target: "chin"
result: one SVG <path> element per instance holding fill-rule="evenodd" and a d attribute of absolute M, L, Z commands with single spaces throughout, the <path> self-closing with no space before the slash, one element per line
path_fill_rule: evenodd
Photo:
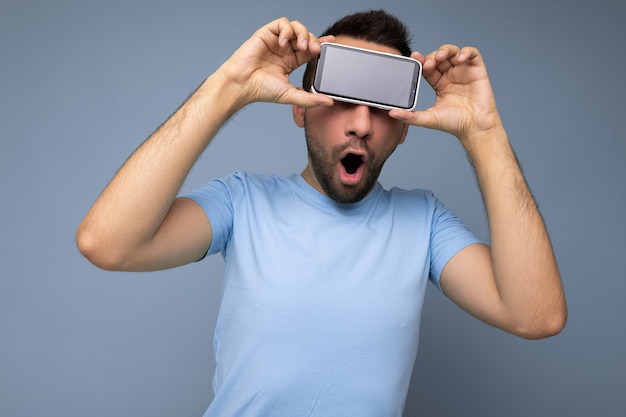
<path fill-rule="evenodd" d="M 333 200 L 338 203 L 345 204 L 349 204 L 356 203 L 360 201 L 367 196 L 373 187 L 373 183 L 372 185 L 367 185 L 355 186 L 324 187 L 327 196 Z"/>

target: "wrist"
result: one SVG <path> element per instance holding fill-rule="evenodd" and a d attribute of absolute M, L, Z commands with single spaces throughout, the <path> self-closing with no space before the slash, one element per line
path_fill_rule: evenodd
<path fill-rule="evenodd" d="M 498 166 L 504 163 L 507 164 L 510 159 L 516 159 L 507 134 L 501 122 L 487 129 L 478 131 L 459 139 L 468 155 L 472 164 L 477 170 L 491 166 Z"/>
<path fill-rule="evenodd" d="M 242 108 L 251 103 L 251 101 L 246 93 L 244 88 L 230 75 L 227 69 L 223 66 L 219 68 L 203 82 L 196 93 L 204 99 L 209 101 L 210 106 L 212 112 L 223 113 L 227 118 L 233 115 Z"/>
<path fill-rule="evenodd" d="M 457 138 L 461 143 L 468 153 L 481 152 L 486 148 L 503 144 L 508 144 L 508 138 L 503 124 L 497 111 L 489 116 L 482 117 L 480 123 L 473 123 L 472 127 L 458 134 Z"/>

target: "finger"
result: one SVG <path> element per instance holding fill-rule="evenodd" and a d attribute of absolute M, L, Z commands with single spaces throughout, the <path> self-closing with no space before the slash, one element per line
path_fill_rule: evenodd
<path fill-rule="evenodd" d="M 291 51 L 295 56 L 298 67 L 299 66 L 308 62 L 312 59 L 320 54 L 321 50 L 321 43 L 323 42 L 334 41 L 334 36 L 326 36 L 319 39 L 313 34 L 309 32 L 308 35 L 308 40 L 305 36 L 303 39 L 307 39 L 307 42 L 301 42 L 296 39 L 292 40 L 290 45 Z M 301 46 L 297 46 L 299 42 Z"/>
<path fill-rule="evenodd" d="M 477 48 L 469 46 L 466 46 L 461 49 L 459 53 L 455 58 L 454 65 L 458 65 L 479 60 L 481 59 L 480 54 Z"/>
<path fill-rule="evenodd" d="M 295 20 L 290 22 L 293 32 L 294 36 L 291 40 L 291 44 L 294 51 L 303 51 L 307 50 L 309 45 L 309 41 L 311 34 L 305 26 L 300 22 Z"/>
<path fill-rule="evenodd" d="M 300 88 L 296 89 L 294 88 L 286 92 L 279 102 L 286 104 L 293 104 L 307 108 L 321 106 L 331 106 L 335 103 L 331 98 L 323 94 L 307 92 Z"/>
<path fill-rule="evenodd" d="M 416 59 L 420 60 L 420 57 L 422 57 L 422 74 L 425 79 L 430 85 L 434 87 L 441 79 L 443 77 L 444 71 L 442 68 L 438 68 L 437 64 L 436 56 L 439 51 L 440 50 L 436 50 L 424 56 L 419 53 L 413 53 L 416 55 Z"/>
<path fill-rule="evenodd" d="M 423 68 L 423 74 L 430 84 L 433 85 L 439 80 L 445 71 L 449 68 L 443 64 L 441 59 L 437 59 L 440 50 L 439 49 L 429 53 L 424 59 Z"/>
<path fill-rule="evenodd" d="M 333 35 L 327 35 L 320 38 L 318 38 L 314 35 L 312 33 L 310 34 L 309 47 L 310 51 L 315 55 L 318 55 L 321 51 L 321 43 L 328 42 L 335 42 L 335 36 Z"/>
<path fill-rule="evenodd" d="M 437 63 L 435 59 L 435 54 L 436 56 L 437 51 L 433 51 L 428 54 L 424 57 L 423 68 L 424 71 L 428 71 L 428 72 L 433 70 Z"/>
<path fill-rule="evenodd" d="M 278 43 L 281 47 L 287 45 L 294 36 L 294 32 L 288 19 L 284 17 L 277 19 L 267 25 L 271 32 L 276 35 L 278 39 Z"/>
<path fill-rule="evenodd" d="M 426 57 L 424 55 L 417 51 L 415 51 L 411 53 L 410 57 L 417 60 L 423 65 L 425 61 Z"/>
<path fill-rule="evenodd" d="M 456 54 L 458 54 L 459 49 L 456 45 L 447 44 L 443 45 L 436 50 L 428 54 L 425 59 L 424 65 L 425 69 L 430 71 L 436 67 L 440 69 L 447 70 L 451 65 L 449 59 Z"/>
<path fill-rule="evenodd" d="M 438 49 L 434 57 L 436 63 L 435 67 L 442 75 L 455 65 L 460 49 L 459 46 L 447 44 L 449 45 L 444 45 Z"/>
<path fill-rule="evenodd" d="M 414 111 L 406 110 L 394 109 L 389 111 L 388 115 L 393 118 L 401 121 L 407 124 L 417 126 L 433 129 L 437 128 L 437 119 L 433 113 L 428 111 Z"/>
<path fill-rule="evenodd" d="M 311 34 L 305 26 L 297 20 L 291 21 L 285 18 L 280 18 L 275 21 L 280 46 L 283 47 L 289 45 L 293 51 L 303 51 L 308 49 Z"/>
<path fill-rule="evenodd" d="M 444 44 L 438 48 L 435 54 L 435 59 L 438 63 L 443 62 L 447 60 L 453 59 L 453 57 L 459 53 L 460 49 L 458 46 L 451 44 Z"/>
<path fill-rule="evenodd" d="M 312 59 L 320 54 L 321 50 L 321 43 L 326 42 L 334 42 L 335 38 L 332 34 L 321 38 L 317 38 L 313 33 L 309 33 L 308 45 L 308 49 L 300 50 L 293 50 L 294 55 L 295 54 L 298 66 L 308 62 Z"/>

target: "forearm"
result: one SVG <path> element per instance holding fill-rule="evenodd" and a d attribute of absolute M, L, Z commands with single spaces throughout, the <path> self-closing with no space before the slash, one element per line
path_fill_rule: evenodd
<path fill-rule="evenodd" d="M 169 210 L 192 166 L 223 124 L 239 107 L 237 92 L 218 72 L 207 79 L 179 110 L 135 151 L 117 173 L 96 201 L 79 227 L 77 237 L 79 248 L 95 263 L 106 266 L 114 266 L 140 246 L 152 238 Z"/>
<path fill-rule="evenodd" d="M 490 232 L 492 264 L 495 282 L 504 311 L 516 325 L 530 333 L 536 328 L 560 329 L 564 323 L 566 312 L 565 301 L 559 273 L 549 237 L 544 222 L 528 187 L 502 125 L 498 123 L 490 131 L 462 141 L 474 166 L 487 211 Z"/>

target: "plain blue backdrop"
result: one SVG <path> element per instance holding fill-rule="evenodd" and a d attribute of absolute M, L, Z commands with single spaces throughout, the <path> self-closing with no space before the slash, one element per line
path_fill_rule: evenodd
<path fill-rule="evenodd" d="M 83 215 L 128 155 L 182 102 L 191 91 L 261 25 L 282 15 L 301 21 L 317 34 L 338 17 L 357 10 L 384 7 L 406 20 L 414 36 L 413 48 L 426 53 L 447 42 L 479 47 L 487 63 L 503 119 L 552 236 L 569 301 L 570 321 L 560 336 L 542 341 L 527 342 L 486 326 L 461 311 L 433 288 L 429 289 L 423 319 L 420 346 L 406 407 L 406 416 L 626 416 L 626 313 L 623 262 L 626 251 L 626 147 L 624 130 L 626 7 L 623 0 L 572 1 L 530 0 L 521 2 L 489 0 L 355 1 L 140 1 L 136 0 L 68 1 L 4 0 L 0 6 L 0 274 L 0 417 L 201 416 L 212 398 L 212 334 L 218 302 L 223 261 L 218 257 L 174 270 L 145 274 L 102 272 L 88 263 L 75 249 L 74 232 Z M 303 133 L 292 124 L 289 106 L 254 104 L 233 118 L 195 167 L 185 185 L 185 191 L 237 169 L 284 174 L 301 171 L 306 161 Z M 481 200 L 465 156 L 453 137 L 415 127 L 384 169 L 381 181 L 386 186 L 430 188 L 483 238 L 488 238 Z M 433 102 L 433 94 L 424 82 L 418 106 L 424 108 Z"/>

